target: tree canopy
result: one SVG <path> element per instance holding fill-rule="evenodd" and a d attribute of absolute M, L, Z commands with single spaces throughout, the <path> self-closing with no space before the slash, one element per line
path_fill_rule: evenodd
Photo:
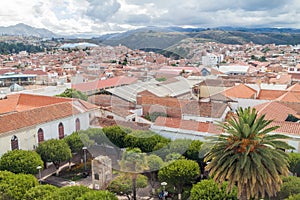
<path fill-rule="evenodd" d="M 133 192 L 133 186 L 132 177 L 128 174 L 122 174 L 118 176 L 109 184 L 108 189 L 108 190 L 112 192 L 120 195 L 124 195 L 128 196 L 132 194 Z M 143 188 L 147 186 L 147 180 L 148 180 L 146 176 L 139 174 L 136 178 L 136 188 Z"/>
<path fill-rule="evenodd" d="M 56 187 L 51 185 L 40 185 L 33 187 L 28 190 L 25 194 L 23 198 L 23 200 L 43 200 L 49 196 L 50 196 L 54 193 L 56 193 L 59 188 Z"/>
<path fill-rule="evenodd" d="M 191 200 L 219 200 L 223 199 L 230 200 L 237 200 L 237 191 L 236 186 L 233 191 L 229 193 L 227 193 L 227 182 L 223 182 L 221 187 L 211 179 L 209 180 L 203 180 L 194 185 L 193 186 L 191 190 L 190 199 Z"/>
<path fill-rule="evenodd" d="M 166 182 L 171 185 L 175 186 L 179 193 L 180 194 L 181 194 L 183 190 L 183 186 L 187 184 L 192 184 L 193 181 L 200 175 L 200 171 L 199 166 L 196 161 L 181 159 L 179 160 L 173 161 L 172 163 L 159 170 L 158 175 L 159 180 L 162 182 Z"/>
<path fill-rule="evenodd" d="M 77 153 L 81 151 L 84 145 L 80 137 L 78 132 L 73 132 L 72 134 L 64 138 L 65 142 L 66 141 L 70 148 L 72 153 Z"/>
<path fill-rule="evenodd" d="M 88 100 L 88 96 L 84 94 L 80 91 L 73 89 L 67 88 L 64 92 L 58 95 L 55 96 L 64 97 L 73 98 L 80 99 L 86 101 Z"/>
<path fill-rule="evenodd" d="M 39 154 L 34 151 L 20 150 L 14 150 L 6 153 L 1 156 L 0 163 L 0 170 L 6 170 L 15 173 L 33 174 L 34 175 L 38 173 L 37 167 L 39 166 L 43 166 L 43 162 Z"/>
<path fill-rule="evenodd" d="M 102 130 L 108 139 L 115 145 L 120 148 L 122 148 L 126 147 L 125 141 L 124 140 L 126 135 L 132 131 L 130 129 L 126 129 L 122 127 L 116 125 L 114 126 L 104 127 Z"/>
<path fill-rule="evenodd" d="M 289 168 L 291 173 L 296 174 L 298 175 L 296 176 L 300 176 L 300 153 L 295 153 L 291 152 L 293 153 L 289 153 Z"/>
<path fill-rule="evenodd" d="M 0 189 L 1 199 L 6 200 L 19 200 L 23 199 L 23 195 L 29 190 L 34 187 L 38 185 L 38 181 L 37 180 L 33 175 L 29 174 L 15 174 L 11 172 L 5 171 L 0 171 Z"/>
<path fill-rule="evenodd" d="M 138 130 L 140 131 L 134 131 L 129 134 L 126 135 L 124 141 L 126 145 L 126 147 L 134 148 L 136 147 L 141 149 L 143 153 L 144 152 L 152 152 L 157 143 L 165 143 L 169 141 L 169 140 L 151 131 L 142 131 Z"/>
<path fill-rule="evenodd" d="M 68 145 L 65 140 L 51 139 L 46 141 L 45 141 L 38 146 L 36 150 L 38 154 L 40 154 L 41 157 L 44 162 L 52 162 L 58 170 L 60 163 L 64 161 L 68 161 L 71 157 L 72 156 L 70 147 Z"/>

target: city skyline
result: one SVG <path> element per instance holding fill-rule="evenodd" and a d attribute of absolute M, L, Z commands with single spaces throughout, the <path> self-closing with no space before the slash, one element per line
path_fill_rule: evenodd
<path fill-rule="evenodd" d="M 182 1 L 174 0 L 170 1 L 162 0 L 146 0 L 142 1 L 134 0 L 65 0 L 61 1 L 55 0 L 29 0 L 25 2 L 18 0 L 12 0 L 12 1 L 0 3 L 0 15 L 1 17 L 0 26 L 8 26 L 20 23 L 24 23 L 37 28 L 45 28 L 55 33 L 63 35 L 80 34 L 101 34 L 124 31 L 149 26 L 163 26 L 198 27 L 209 28 L 223 26 L 246 27 L 268 27 L 291 28 L 300 28 L 300 5 L 296 0 L 278 1 L 280 0 L 262 1 L 258 0 L 246 1 L 242 0 L 214 1 L 213 3 L 206 0 L 197 1 L 195 0 Z"/>

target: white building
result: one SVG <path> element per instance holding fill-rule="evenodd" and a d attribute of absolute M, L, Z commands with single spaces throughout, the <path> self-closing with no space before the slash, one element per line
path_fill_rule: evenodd
<path fill-rule="evenodd" d="M 75 131 L 88 129 L 90 126 L 90 121 L 95 115 L 97 110 L 96 106 L 82 100 L 65 98 L 34 95 L 26 94 L 14 94 L 0 100 L 0 156 L 10 150 L 18 149 L 29 150 L 34 150 L 40 142 L 51 139 L 61 139 Z"/>

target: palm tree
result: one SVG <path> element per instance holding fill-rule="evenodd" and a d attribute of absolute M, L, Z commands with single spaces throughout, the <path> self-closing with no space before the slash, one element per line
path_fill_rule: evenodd
<path fill-rule="evenodd" d="M 205 158 L 205 161 L 209 163 L 206 167 L 215 181 L 221 184 L 224 180 L 229 182 L 227 190 L 231 191 L 236 184 L 238 188 L 238 198 L 242 200 L 267 196 L 275 196 L 280 189 L 282 182 L 281 176 L 288 176 L 288 156 L 283 150 L 292 148 L 286 142 L 281 141 L 289 137 L 282 135 L 269 133 L 280 127 L 276 126 L 270 126 L 271 120 L 265 120 L 265 115 L 258 116 L 255 109 L 249 107 L 245 109 L 238 108 L 237 115 L 232 117 L 226 123 L 220 123 L 220 127 L 226 132 L 217 137 L 212 148 Z"/>

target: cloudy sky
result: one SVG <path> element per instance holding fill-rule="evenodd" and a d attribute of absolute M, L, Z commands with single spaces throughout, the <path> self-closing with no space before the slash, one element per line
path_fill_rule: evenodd
<path fill-rule="evenodd" d="M 246 27 L 279 27 L 300 28 L 300 4 L 299 0 L 199 0 L 24 0 L 0 0 L 0 26 L 5 26 L 14 25 L 18 23 L 24 23 L 35 27 L 46 28 L 58 34 L 75 34 L 86 33 L 101 34 L 109 32 L 122 31 L 145 26 L 172 26 L 195 27 L 239 26 Z"/>

